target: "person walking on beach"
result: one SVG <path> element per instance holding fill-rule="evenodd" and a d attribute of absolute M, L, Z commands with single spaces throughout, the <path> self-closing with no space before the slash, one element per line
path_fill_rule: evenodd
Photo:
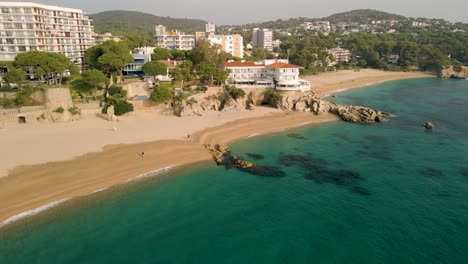
<path fill-rule="evenodd" d="M 187 137 L 187 139 L 190 139 L 190 134 L 188 134 Z"/>
<path fill-rule="evenodd" d="M 144 157 L 145 153 L 146 152 L 141 152 L 141 157 Z"/>

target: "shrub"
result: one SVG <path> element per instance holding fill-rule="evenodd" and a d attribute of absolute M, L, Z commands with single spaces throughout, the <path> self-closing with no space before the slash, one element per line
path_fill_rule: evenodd
<path fill-rule="evenodd" d="M 226 89 L 229 94 L 235 99 L 237 100 L 237 99 L 245 96 L 245 93 L 243 89 L 237 88 L 234 86 L 228 87 L 230 86 L 226 86 Z"/>
<path fill-rule="evenodd" d="M 279 92 L 272 89 L 267 89 L 265 93 L 266 100 L 275 105 L 282 100 L 283 97 Z"/>
<path fill-rule="evenodd" d="M 164 86 L 159 86 L 152 92 L 150 96 L 150 100 L 151 100 L 158 103 L 166 102 L 172 99 L 173 95 L 172 93 L 172 89 L 168 87 Z"/>
<path fill-rule="evenodd" d="M 57 109 L 53 110 L 53 112 L 60 113 L 64 113 L 64 108 L 61 106 L 60 105 Z"/>
<path fill-rule="evenodd" d="M 109 95 L 112 96 L 116 94 L 121 92 L 122 90 L 122 88 L 123 87 L 114 85 L 110 87 L 109 86 L 108 91 Z"/>
<path fill-rule="evenodd" d="M 207 86 L 199 86 L 201 87 L 197 87 L 197 90 L 200 92 L 205 92 L 209 89 L 208 88 Z"/>
<path fill-rule="evenodd" d="M 9 108 L 15 106 L 15 103 L 13 99 L 7 98 L 0 98 L 0 106 L 1 106 L 5 108 Z"/>
<path fill-rule="evenodd" d="M 133 110 L 133 105 L 124 100 L 116 100 L 114 104 L 114 114 L 118 116 L 122 115 L 128 112 L 132 112 L 134 109 Z"/>
<path fill-rule="evenodd" d="M 76 107 L 72 107 L 67 110 L 73 115 L 80 115 L 81 113 L 80 109 Z"/>

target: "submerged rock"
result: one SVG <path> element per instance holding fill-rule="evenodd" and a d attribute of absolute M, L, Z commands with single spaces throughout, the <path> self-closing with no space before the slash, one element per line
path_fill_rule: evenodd
<path fill-rule="evenodd" d="M 264 159 L 264 156 L 260 154 L 250 153 L 246 153 L 247 156 L 255 160 L 259 160 Z"/>
<path fill-rule="evenodd" d="M 441 177 L 445 175 L 443 172 L 443 171 L 437 169 L 431 168 L 426 168 L 422 170 L 420 170 L 420 174 L 421 174 L 428 177 Z"/>

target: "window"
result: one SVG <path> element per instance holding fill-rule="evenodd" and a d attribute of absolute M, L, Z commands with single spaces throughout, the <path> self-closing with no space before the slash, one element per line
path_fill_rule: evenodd
<path fill-rule="evenodd" d="M 13 29 L 13 25 L 8 23 L 4 23 L 4 29 Z"/>
<path fill-rule="evenodd" d="M 26 46 L 18 46 L 18 51 L 21 52 L 25 52 L 26 50 Z"/>
<path fill-rule="evenodd" d="M 9 10 L 9 8 L 7 8 L 3 7 L 2 9 L 1 7 L 1 12 L 4 13 L 10 13 Z"/>
<path fill-rule="evenodd" d="M 6 44 L 14 44 L 14 39 L 6 39 Z"/>
<path fill-rule="evenodd" d="M 16 13 L 17 14 L 21 13 L 21 10 L 18 8 L 12 8 L 12 13 Z"/>
<path fill-rule="evenodd" d="M 26 24 L 26 29 L 34 29 L 34 24 Z"/>
<path fill-rule="evenodd" d="M 36 39 L 28 39 L 29 44 L 36 44 Z"/>
<path fill-rule="evenodd" d="M 20 23 L 15 23 L 14 26 L 15 24 L 15 29 L 23 29 L 23 25 Z"/>

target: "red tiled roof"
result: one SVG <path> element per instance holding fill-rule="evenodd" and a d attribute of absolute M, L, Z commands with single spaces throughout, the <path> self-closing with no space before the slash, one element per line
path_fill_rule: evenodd
<path fill-rule="evenodd" d="M 224 62 L 224 67 L 263 67 L 266 65 L 262 64 L 258 64 L 252 61 L 247 61 L 243 62 Z"/>
<path fill-rule="evenodd" d="M 285 63 L 279 62 L 278 62 L 271 64 L 267 65 L 267 67 L 272 68 L 280 69 L 285 68 L 292 68 L 303 69 L 304 67 L 296 65 Z"/>

